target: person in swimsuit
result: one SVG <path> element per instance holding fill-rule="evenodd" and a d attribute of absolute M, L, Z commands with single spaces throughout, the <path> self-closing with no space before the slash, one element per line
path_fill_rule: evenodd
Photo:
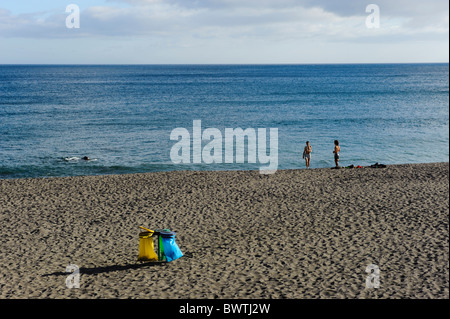
<path fill-rule="evenodd" d="M 334 142 L 335 145 L 333 153 L 334 153 L 334 157 L 336 168 L 339 168 L 339 158 L 340 158 L 339 154 L 340 150 L 339 142 L 340 141 L 336 140 Z"/>
<path fill-rule="evenodd" d="M 306 167 L 309 168 L 310 164 L 310 163 L 312 148 L 309 141 L 307 141 L 304 150 L 303 155 L 303 159 L 305 159 L 306 163 Z"/>

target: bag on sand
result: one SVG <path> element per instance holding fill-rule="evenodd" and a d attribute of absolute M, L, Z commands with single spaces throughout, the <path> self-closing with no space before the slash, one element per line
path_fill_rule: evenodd
<path fill-rule="evenodd" d="M 169 262 L 177 259 L 183 256 L 182 252 L 178 246 L 175 241 L 175 232 L 169 231 L 160 231 L 160 236 L 162 243 L 163 248 L 163 252 L 167 262 Z"/>
<path fill-rule="evenodd" d="M 146 231 L 147 232 L 143 232 L 139 233 L 139 253 L 138 260 L 141 261 L 157 261 L 158 257 L 155 252 L 154 248 L 153 237 L 154 232 Z"/>

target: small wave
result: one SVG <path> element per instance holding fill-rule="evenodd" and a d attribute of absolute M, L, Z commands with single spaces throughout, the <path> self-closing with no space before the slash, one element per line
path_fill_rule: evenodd
<path fill-rule="evenodd" d="M 86 158 L 80 158 L 75 156 L 73 157 L 64 157 L 63 160 L 67 162 L 76 162 L 81 160 L 86 161 L 96 161 L 99 159 L 93 158 L 84 159 Z"/>

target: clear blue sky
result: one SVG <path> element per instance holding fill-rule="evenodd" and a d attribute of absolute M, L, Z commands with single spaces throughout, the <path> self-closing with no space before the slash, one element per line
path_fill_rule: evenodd
<path fill-rule="evenodd" d="M 66 1 L 62 0 L 2 0 L 0 3 L 0 8 L 10 10 L 14 14 L 20 14 L 37 12 L 50 10 L 57 10 L 61 9 L 65 10 L 65 7 L 69 4 L 77 4 L 81 9 L 96 6 L 109 5 L 113 3 L 106 0 L 70 0 Z M 117 6 L 128 7 L 129 5 L 125 2 L 115 2 L 114 5 Z"/>
<path fill-rule="evenodd" d="M 1 0 L 0 5 L 0 63 L 115 63 L 124 64 L 143 63 L 147 64 L 160 63 L 351 63 L 416 62 L 448 62 L 449 52 L 449 6 L 447 0 L 367 0 L 183 0 Z M 65 11 L 66 6 L 73 3 L 81 9 L 79 29 L 67 29 L 65 22 L 68 15 Z M 370 3 L 376 3 L 380 9 L 380 28 L 367 28 L 366 21 L 369 14 L 365 10 Z"/>

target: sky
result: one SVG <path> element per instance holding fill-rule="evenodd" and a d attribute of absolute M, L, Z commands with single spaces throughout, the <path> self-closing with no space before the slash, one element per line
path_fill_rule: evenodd
<path fill-rule="evenodd" d="M 449 5 L 447 0 L 254 0 L 41 0 L 0 0 L 0 64 L 248 64 L 310 64 L 333 63 L 406 63 L 449 62 Z M 66 22 L 71 13 L 66 11 L 66 7 L 73 3 L 79 7 L 80 28 L 68 28 Z M 374 28 L 376 11 L 365 12 L 369 4 L 375 4 L 379 10 L 379 26 Z"/>

